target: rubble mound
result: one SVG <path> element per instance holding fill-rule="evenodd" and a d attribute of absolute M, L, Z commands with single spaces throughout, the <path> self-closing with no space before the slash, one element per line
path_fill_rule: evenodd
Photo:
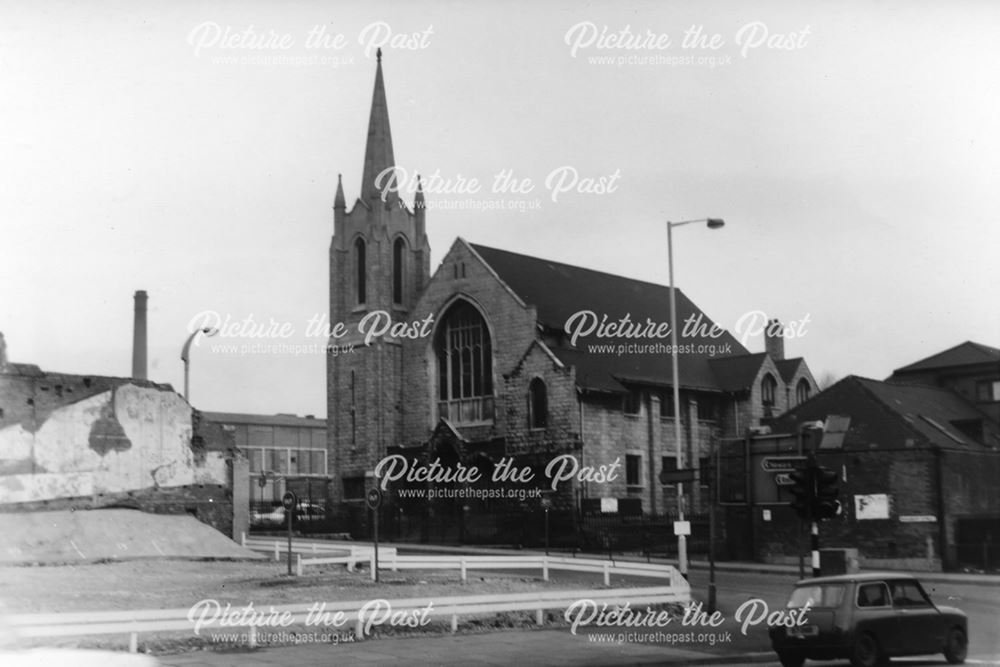
<path fill-rule="evenodd" d="M 79 563 L 146 558 L 231 559 L 258 559 L 263 557 L 242 547 L 222 533 L 190 516 L 153 514 L 127 509 L 97 509 L 10 513 L 0 513 L 0 535 L 4 536 L 0 546 L 0 564 L 33 564 Z"/>

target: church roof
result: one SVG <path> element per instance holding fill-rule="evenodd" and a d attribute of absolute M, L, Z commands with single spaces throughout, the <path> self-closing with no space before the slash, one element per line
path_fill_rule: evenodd
<path fill-rule="evenodd" d="M 559 341 L 551 350 L 564 364 L 575 366 L 578 385 L 591 390 L 621 392 L 631 383 L 672 387 L 672 374 L 669 336 L 659 336 L 599 337 L 594 333 L 579 337 L 574 346 L 564 330 L 568 320 L 580 311 L 589 311 L 611 323 L 625 317 L 642 327 L 649 322 L 657 325 L 670 323 L 670 287 L 470 243 L 473 249 L 523 302 L 536 308 L 538 324 Z M 682 352 L 678 355 L 680 383 L 683 387 L 711 391 L 724 390 L 709 361 L 727 356 L 748 355 L 747 351 L 727 330 L 713 338 L 706 333 L 714 323 L 678 288 L 677 293 L 677 318 L 681 325 L 690 318 L 705 325 L 698 335 L 677 335 Z"/>
<path fill-rule="evenodd" d="M 1000 364 L 1000 349 L 969 341 L 965 342 L 921 360 L 895 370 L 894 374 L 946 369 L 954 367 L 975 365 L 989 363 Z"/>

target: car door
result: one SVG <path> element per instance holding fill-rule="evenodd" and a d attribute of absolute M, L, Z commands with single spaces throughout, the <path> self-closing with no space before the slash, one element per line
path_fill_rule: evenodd
<path fill-rule="evenodd" d="M 899 640 L 899 653 L 922 654 L 939 652 L 944 643 L 941 614 L 933 605 L 923 591 L 918 582 L 912 579 L 899 579 L 888 582 L 892 599 L 896 625 L 895 634 Z"/>
<path fill-rule="evenodd" d="M 857 587 L 854 628 L 857 633 L 866 632 L 873 635 L 884 653 L 894 653 L 899 649 L 900 641 L 898 634 L 899 629 L 891 603 L 888 586 L 885 581 L 859 582 Z"/>

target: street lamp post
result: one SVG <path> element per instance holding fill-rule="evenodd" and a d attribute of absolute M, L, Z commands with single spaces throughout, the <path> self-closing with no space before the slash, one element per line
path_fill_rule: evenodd
<path fill-rule="evenodd" d="M 670 318 L 673 398 L 674 418 L 674 429 L 676 453 L 676 466 L 678 471 L 683 470 L 682 437 L 680 415 L 680 402 L 678 358 L 676 302 L 676 292 L 673 273 L 672 228 L 693 223 L 705 222 L 710 229 L 715 229 L 723 227 L 725 223 L 722 219 L 712 218 L 697 219 L 677 222 L 667 222 L 668 240 L 668 263 L 670 294 Z M 678 535 L 678 566 L 683 577 L 687 579 L 688 575 L 687 546 L 686 535 Z M 683 496 L 683 482 L 678 482 L 677 487 L 677 499 L 678 521 L 684 521 Z"/>
<path fill-rule="evenodd" d="M 181 356 L 184 366 L 184 390 L 183 395 L 185 400 L 189 401 L 189 373 L 190 357 L 189 359 L 190 348 L 196 336 L 201 333 L 208 337 L 216 335 L 219 330 L 212 327 L 203 327 L 192 332 L 187 339 L 182 349 Z"/>

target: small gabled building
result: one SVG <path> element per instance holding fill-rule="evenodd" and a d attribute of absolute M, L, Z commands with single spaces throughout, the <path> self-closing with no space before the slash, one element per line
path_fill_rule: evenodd
<path fill-rule="evenodd" d="M 784 414 L 772 423 L 774 434 L 796 434 L 802 425 L 817 420 L 827 422 L 827 433 L 805 438 L 807 452 L 814 445 L 818 463 L 839 473 L 842 514 L 821 524 L 821 542 L 823 547 L 851 547 L 859 550 L 863 566 L 925 569 L 1000 566 L 1000 454 L 1000 424 L 976 404 L 949 388 L 884 382 L 851 375 Z M 762 521 L 762 511 L 755 512 L 754 527 L 757 556 L 765 561 L 786 559 L 797 553 L 799 522 L 788 506 L 769 506 L 771 521 Z"/>

